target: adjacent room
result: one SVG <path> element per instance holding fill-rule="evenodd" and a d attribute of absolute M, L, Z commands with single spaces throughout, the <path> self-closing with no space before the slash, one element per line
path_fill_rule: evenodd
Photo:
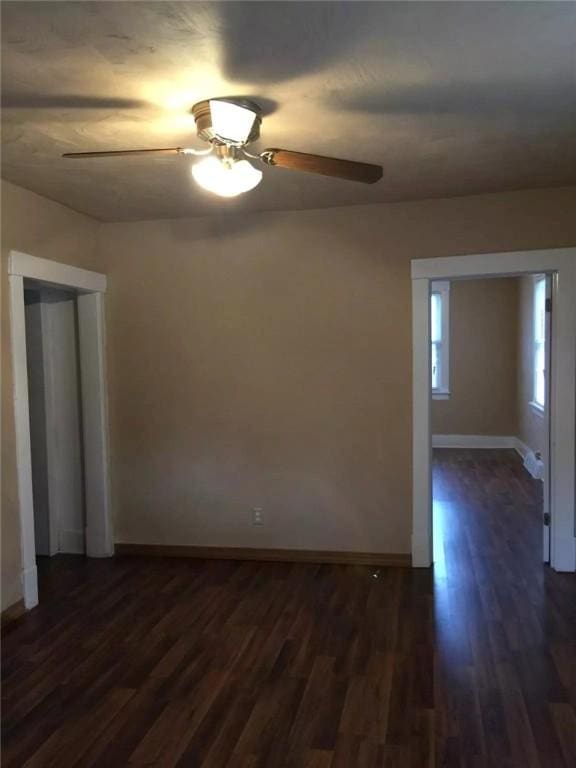
<path fill-rule="evenodd" d="M 576 764 L 576 50 L 576 4 L 561 2 L 32 2 L 2 2 L 1 543 L 2 673 L 2 765 L 8 768 L 149 766 L 207 768 L 417 768 L 480 766 L 571 768 Z"/>
<path fill-rule="evenodd" d="M 77 324 L 75 295 L 71 292 L 45 287 L 26 280 L 24 293 L 25 307 L 25 331 L 29 401 L 31 466 L 34 512 L 34 536 L 36 555 L 40 557 L 50 557 L 60 553 L 85 554 L 85 540 L 83 454 L 81 427 L 81 406 Z"/>
<path fill-rule="evenodd" d="M 431 373 L 432 409 L 434 568 L 438 586 L 442 583 L 458 588 L 463 570 L 472 570 L 475 558 L 485 562 L 485 577 L 498 584 L 513 581 L 529 585 L 540 580 L 542 562 L 550 563 L 550 473 L 543 468 L 550 465 L 550 422 L 549 418 L 551 302 L 550 277 L 538 274 L 519 277 L 447 281 L 434 281 L 431 285 Z"/>

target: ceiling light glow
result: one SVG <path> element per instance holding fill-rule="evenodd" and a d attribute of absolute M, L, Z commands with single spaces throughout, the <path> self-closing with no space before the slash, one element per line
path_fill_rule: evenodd
<path fill-rule="evenodd" d="M 247 160 L 232 161 L 219 159 L 215 157 L 209 157 L 192 165 L 192 174 L 196 182 L 205 189 L 221 197 L 234 197 L 250 190 L 257 186 L 262 178 L 262 172 L 253 167 Z"/>
<path fill-rule="evenodd" d="M 222 141 L 240 144 L 247 142 L 253 127 L 254 122 L 256 115 L 252 110 L 234 103 L 215 99 L 210 100 L 210 110 L 212 126 L 213 131 Z"/>

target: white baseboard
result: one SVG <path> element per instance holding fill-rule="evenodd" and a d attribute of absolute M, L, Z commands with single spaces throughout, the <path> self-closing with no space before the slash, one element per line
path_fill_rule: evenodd
<path fill-rule="evenodd" d="M 60 531 L 60 544 L 59 551 L 63 553 L 74 554 L 85 554 L 85 538 L 84 531 L 82 530 L 65 529 Z"/>
<path fill-rule="evenodd" d="M 543 480 L 544 474 L 544 464 L 541 458 L 538 458 L 531 450 L 524 460 L 524 466 L 534 479 Z"/>
<path fill-rule="evenodd" d="M 432 435 L 432 446 L 436 448 L 452 448 L 485 449 L 500 449 L 505 448 L 516 449 L 517 438 L 513 436 L 468 435 Z"/>
<path fill-rule="evenodd" d="M 524 460 L 529 454 L 533 453 L 529 447 L 525 444 L 518 438 L 515 438 L 515 443 L 514 447 L 517 452 L 521 457 Z"/>
<path fill-rule="evenodd" d="M 525 468 L 534 479 L 543 480 L 544 476 L 544 463 L 540 456 L 517 438 L 517 443 L 516 450 L 523 459 L 523 463 Z"/>
<path fill-rule="evenodd" d="M 461 435 L 432 435 L 432 448 L 491 449 L 514 449 L 523 460 L 524 466 L 532 477 L 539 480 L 543 480 L 544 468 L 543 461 L 537 457 L 533 451 L 518 438 L 514 436 Z"/>

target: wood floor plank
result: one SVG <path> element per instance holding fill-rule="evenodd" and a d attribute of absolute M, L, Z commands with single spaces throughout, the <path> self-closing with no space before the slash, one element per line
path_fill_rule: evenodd
<path fill-rule="evenodd" d="M 572 768 L 576 763 L 576 583 L 574 575 L 555 573 L 541 563 L 541 484 L 529 477 L 514 451 L 436 450 L 434 478 L 436 548 L 441 554 L 433 571 L 381 567 L 120 557 L 105 561 L 65 555 L 39 560 L 40 606 L 3 627 L 2 706 L 2 767 L 114 768 L 151 766 L 196 768 Z"/>

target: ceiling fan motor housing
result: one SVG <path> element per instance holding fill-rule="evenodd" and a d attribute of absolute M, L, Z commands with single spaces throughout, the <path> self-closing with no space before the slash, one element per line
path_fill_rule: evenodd
<path fill-rule="evenodd" d="M 196 125 L 198 137 L 202 140 L 207 142 L 219 144 L 228 144 L 233 143 L 228 140 L 222 138 L 214 131 L 210 105 L 210 100 L 205 100 L 195 104 L 191 111 L 194 117 Z M 260 135 L 260 127 L 262 119 L 262 112 L 259 106 L 253 102 L 243 99 L 221 99 L 221 101 L 225 101 L 245 108 L 254 113 L 255 117 L 250 134 L 247 139 L 240 145 L 245 145 L 256 141 Z"/>

